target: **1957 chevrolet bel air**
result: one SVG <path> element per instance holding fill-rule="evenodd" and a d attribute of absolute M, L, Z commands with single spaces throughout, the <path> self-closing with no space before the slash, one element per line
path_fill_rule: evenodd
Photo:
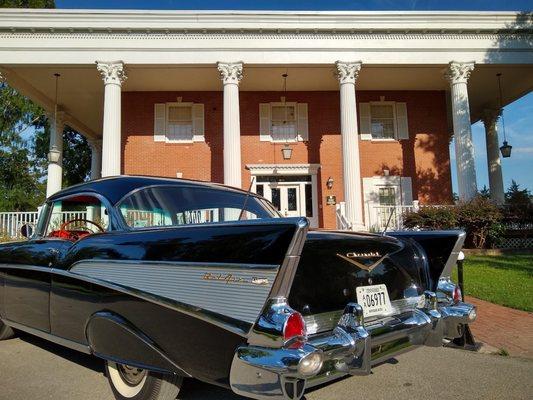
<path fill-rule="evenodd" d="M 0 244 L 0 340 L 9 338 L 19 329 L 105 360 L 108 379 L 117 399 L 175 399 L 184 376 L 231 388 L 237 394 L 258 399 L 300 399 L 306 389 L 346 375 L 367 375 L 372 366 L 418 346 L 441 346 L 444 338 L 461 337 L 465 324 L 475 321 L 476 308 L 461 301 L 461 292 L 448 278 L 464 239 L 461 231 L 403 232 L 386 236 L 340 231 L 309 231 L 306 218 L 282 218 L 270 203 L 257 195 L 215 184 L 173 179 L 125 176 L 97 180 L 66 189 L 48 198 L 33 234 L 24 226 L 29 241 Z"/>

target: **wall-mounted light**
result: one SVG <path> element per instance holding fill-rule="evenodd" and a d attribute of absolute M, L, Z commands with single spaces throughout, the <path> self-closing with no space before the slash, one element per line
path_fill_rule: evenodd
<path fill-rule="evenodd" d="M 390 170 L 388 169 L 383 169 L 383 175 L 385 176 L 389 176 L 390 174 Z"/>
<path fill-rule="evenodd" d="M 292 148 L 287 144 L 280 150 L 282 151 L 283 159 L 286 160 L 290 160 L 292 156 Z"/>
<path fill-rule="evenodd" d="M 333 178 L 330 176 L 327 181 L 326 184 L 326 185 L 328 189 L 332 189 L 334 182 Z"/>

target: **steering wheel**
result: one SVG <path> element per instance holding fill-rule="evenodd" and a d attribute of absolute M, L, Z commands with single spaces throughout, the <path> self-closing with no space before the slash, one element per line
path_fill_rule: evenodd
<path fill-rule="evenodd" d="M 69 220 L 63 223 L 60 227 L 58 233 L 59 237 L 67 238 L 71 238 L 75 240 L 79 239 L 81 235 L 82 236 L 86 236 L 82 233 L 90 234 L 94 232 L 87 227 L 77 227 L 76 231 L 70 231 L 64 228 L 73 223 L 78 222 L 88 223 L 93 225 L 101 232 L 105 232 L 105 230 L 102 226 L 98 224 L 93 221 L 86 219 L 79 218 L 75 219 Z"/>

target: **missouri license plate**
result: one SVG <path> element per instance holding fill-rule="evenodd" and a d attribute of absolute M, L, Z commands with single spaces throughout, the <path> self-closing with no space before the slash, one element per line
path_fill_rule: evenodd
<path fill-rule="evenodd" d="M 356 287 L 356 292 L 358 304 L 363 308 L 363 313 L 364 317 L 370 317 L 380 315 L 385 315 L 391 313 L 391 305 L 386 285 L 382 284 L 378 285 Z"/>

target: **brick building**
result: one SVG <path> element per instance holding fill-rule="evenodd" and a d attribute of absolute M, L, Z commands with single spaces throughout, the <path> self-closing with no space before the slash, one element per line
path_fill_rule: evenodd
<path fill-rule="evenodd" d="M 491 191 L 496 201 L 502 201 L 503 192 L 496 126 L 499 113 L 496 74 L 501 72 L 505 78 L 504 106 L 530 91 L 533 79 L 531 35 L 518 13 L 407 12 L 165 12 L 34 10 L 1 10 L 0 15 L 0 70 L 7 81 L 53 114 L 55 125 L 50 145 L 48 195 L 61 188 L 62 148 L 61 131 L 68 124 L 88 137 L 93 149 L 93 175 L 141 174 L 213 181 L 252 190 L 266 197 L 287 216 L 306 215 L 314 227 L 361 229 L 383 226 L 380 208 L 448 203 L 452 200 L 450 167 L 457 168 L 460 198 L 470 198 L 477 190 L 473 151 L 487 151 Z M 473 149 L 470 124 L 481 119 L 486 125 L 487 149 Z M 450 166 L 449 142 L 455 136 L 457 165 Z"/>

